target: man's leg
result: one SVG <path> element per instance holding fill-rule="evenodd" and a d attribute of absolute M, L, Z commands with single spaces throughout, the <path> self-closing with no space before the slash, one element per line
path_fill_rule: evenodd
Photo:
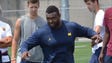
<path fill-rule="evenodd" d="M 89 63 L 95 63 L 96 59 L 96 57 L 93 53 L 92 55 Z"/>
<path fill-rule="evenodd" d="M 112 56 L 107 56 L 106 54 L 104 61 L 104 63 L 112 63 Z"/>

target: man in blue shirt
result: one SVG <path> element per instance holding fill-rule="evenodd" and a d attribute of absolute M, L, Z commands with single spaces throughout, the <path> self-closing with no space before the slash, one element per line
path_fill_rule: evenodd
<path fill-rule="evenodd" d="M 100 39 L 99 37 L 93 30 L 86 27 L 84 27 L 76 23 L 71 22 L 62 20 L 60 18 L 61 16 L 57 7 L 52 5 L 48 7 L 46 11 L 46 15 L 47 23 L 46 25 L 39 29 L 34 33 L 33 33 L 31 37 L 30 37 L 21 45 L 21 49 L 22 57 L 23 60 L 30 56 L 28 52 L 28 50 L 29 50 L 34 47 L 38 45 L 40 45 L 42 48 L 44 55 L 44 59 L 43 63 L 74 63 L 74 58 L 73 54 L 74 50 L 74 41 L 76 37 L 84 37 L 91 38 L 95 40 L 96 39 Z"/>

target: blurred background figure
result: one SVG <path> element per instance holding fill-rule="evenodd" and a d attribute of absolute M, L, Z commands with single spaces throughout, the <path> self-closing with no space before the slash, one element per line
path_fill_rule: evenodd
<path fill-rule="evenodd" d="M 10 47 L 12 42 L 12 35 L 11 28 L 9 24 L 0 19 L 0 63 L 11 63 L 10 58 L 8 52 L 8 47 Z M 0 16 L 2 16 L 2 9 L 0 5 Z"/>
<path fill-rule="evenodd" d="M 38 10 L 40 6 L 40 4 L 39 0 L 27 0 L 27 3 L 28 13 L 27 13 L 19 18 L 17 19 L 14 30 L 14 35 L 12 45 L 12 56 L 11 57 L 12 61 L 10 62 L 15 63 L 17 63 L 15 62 L 20 63 L 21 61 L 21 59 L 20 46 L 21 46 L 23 41 L 27 39 L 33 32 L 45 24 L 45 20 L 40 16 L 38 14 Z M 30 56 L 25 60 L 21 62 L 24 63 L 41 63 L 43 59 L 43 54 L 41 49 L 40 46 L 38 46 L 34 48 L 29 51 L 30 52 Z M 16 52 L 17 54 L 17 60 L 16 57 Z"/>
<path fill-rule="evenodd" d="M 85 4 L 86 2 L 87 7 L 89 10 L 91 12 L 95 14 L 94 25 L 94 26 L 93 30 L 102 37 L 103 40 L 104 37 L 105 29 L 103 25 L 104 16 L 104 12 L 101 8 L 100 10 L 99 1 L 100 0 L 84 0 Z M 90 63 L 99 63 L 98 59 L 99 57 L 100 52 L 103 44 L 103 42 L 96 44 L 98 43 L 92 42 L 91 41 L 92 51 L 92 55 L 90 61 Z"/>

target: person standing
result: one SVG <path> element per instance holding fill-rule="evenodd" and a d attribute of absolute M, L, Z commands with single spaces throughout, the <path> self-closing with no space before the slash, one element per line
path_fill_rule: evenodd
<path fill-rule="evenodd" d="M 18 19 L 17 20 L 15 26 L 14 32 L 14 36 L 12 44 L 12 56 L 11 57 L 12 61 L 10 62 L 15 63 L 17 63 L 15 62 L 20 63 L 21 59 L 20 47 L 19 46 L 21 45 L 23 41 L 27 39 L 35 30 L 39 28 L 45 24 L 45 20 L 41 17 L 38 15 L 38 9 L 40 5 L 39 0 L 29 0 L 27 1 L 28 13 L 27 14 Z M 30 53 L 30 57 L 23 61 L 21 62 L 26 63 L 41 63 L 43 59 L 43 54 L 41 49 L 40 46 L 36 46 L 38 47 L 35 47 L 29 51 Z M 16 57 L 16 51 L 18 54 L 17 55 L 17 60 Z M 17 51 L 17 47 L 19 47 L 18 50 L 18 52 Z"/>
<path fill-rule="evenodd" d="M 84 0 L 84 1 L 86 4 L 90 12 L 94 13 L 95 15 L 94 23 L 94 27 L 93 30 L 97 33 L 103 38 L 104 38 L 105 29 L 103 25 L 104 13 L 104 12 L 101 8 L 100 10 L 99 1 L 97 0 Z M 92 47 L 92 57 L 91 55 L 90 63 L 99 63 L 98 59 L 99 57 L 100 52 L 102 47 L 102 44 L 103 42 L 97 44 L 93 42 L 91 43 Z"/>
<path fill-rule="evenodd" d="M 6 23 L 5 22 L 0 20 L 0 63 L 10 63 L 11 62 L 10 59 L 8 52 L 8 47 L 10 47 L 12 42 L 12 34 L 10 25 Z M 0 16 L 2 16 L 2 10 L 0 5 Z"/>
<path fill-rule="evenodd" d="M 31 48 L 36 46 L 39 45 L 42 47 L 43 52 L 44 56 L 44 60 L 43 63 L 74 63 L 74 54 L 73 56 L 74 50 L 74 41 L 76 37 L 84 37 L 91 38 L 93 40 L 98 40 L 98 43 L 101 39 L 98 34 L 95 33 L 92 29 L 85 27 L 82 26 L 74 22 L 67 21 L 63 20 L 61 20 L 61 15 L 58 8 L 56 6 L 52 5 L 50 6 L 46 9 L 46 14 L 47 24 L 41 28 L 37 30 L 26 40 L 25 40 L 21 46 L 21 49 L 20 50 L 22 54 L 22 60 L 24 60 L 28 58 L 29 56 L 29 52 L 27 51 L 31 49 Z"/>
<path fill-rule="evenodd" d="M 104 17 L 104 20 L 105 32 L 104 38 L 103 45 L 99 58 L 99 63 L 112 63 L 112 7 L 111 7 L 107 9 L 106 9 Z M 106 55 L 104 59 L 105 51 L 106 49 Z"/>

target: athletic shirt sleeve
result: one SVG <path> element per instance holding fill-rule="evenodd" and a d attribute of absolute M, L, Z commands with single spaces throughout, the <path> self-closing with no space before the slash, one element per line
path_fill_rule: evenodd
<path fill-rule="evenodd" d="M 94 27 L 100 25 L 98 26 L 103 26 L 104 16 L 104 11 L 103 10 L 99 10 L 96 15 L 95 18 Z"/>
<path fill-rule="evenodd" d="M 40 44 L 40 37 L 39 39 L 40 35 L 39 30 L 36 30 L 28 39 L 23 42 L 22 43 L 20 50 L 21 52 L 22 53 L 26 51 L 28 51 L 32 48 Z"/>
<path fill-rule="evenodd" d="M 76 31 L 77 38 L 78 37 L 85 37 L 90 38 L 97 33 L 90 28 L 82 26 L 76 23 L 74 23 L 74 31 Z"/>
<path fill-rule="evenodd" d="M 7 24 L 6 27 L 6 31 L 5 32 L 6 36 L 12 36 L 12 34 L 10 26 Z"/>

